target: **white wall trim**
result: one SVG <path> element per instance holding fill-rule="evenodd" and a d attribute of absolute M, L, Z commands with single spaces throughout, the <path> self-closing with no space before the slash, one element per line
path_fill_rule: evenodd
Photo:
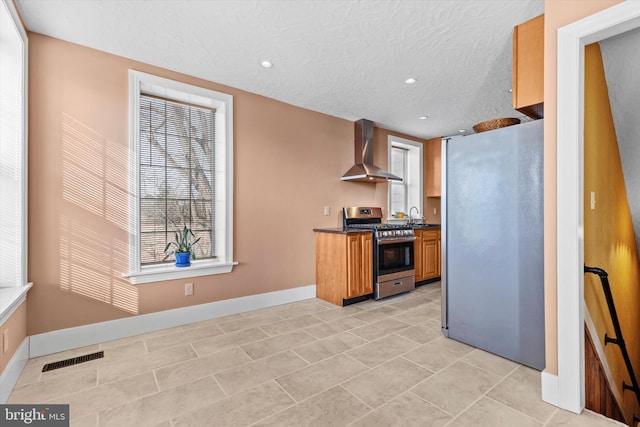
<path fill-rule="evenodd" d="M 557 406 L 577 413 L 581 412 L 585 405 L 584 388 L 584 308 L 583 287 L 584 283 L 583 190 L 583 124 L 584 46 L 591 43 L 640 27 L 640 2 L 627 1 L 558 29 L 557 77 L 557 171 L 563 171 L 557 175 L 557 252 L 558 362 L 558 393 Z"/>
<path fill-rule="evenodd" d="M 17 287 L 0 288 L 0 325 L 4 324 L 9 318 L 26 299 L 28 290 L 32 287 L 32 283 L 26 284 L 28 285 Z"/>
<path fill-rule="evenodd" d="M 29 337 L 26 337 L 11 358 L 0 376 L 0 404 L 4 404 L 7 400 L 10 394 L 18 380 L 29 358 Z"/>
<path fill-rule="evenodd" d="M 31 336 L 29 358 L 63 351 L 159 330 L 263 308 L 271 307 L 316 297 L 316 284 L 300 287 L 231 299 L 142 315 L 54 331 Z"/>
<path fill-rule="evenodd" d="M 552 405 L 559 406 L 558 401 L 558 376 L 551 374 L 544 370 L 541 374 L 541 380 L 542 400 Z"/>

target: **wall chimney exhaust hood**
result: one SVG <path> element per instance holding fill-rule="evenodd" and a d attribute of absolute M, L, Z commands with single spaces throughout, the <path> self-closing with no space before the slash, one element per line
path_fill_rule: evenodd
<path fill-rule="evenodd" d="M 355 165 L 348 170 L 342 177 L 341 180 L 346 181 L 367 182 L 374 183 L 385 182 L 390 180 L 401 181 L 403 179 L 378 167 L 373 164 L 373 150 L 374 146 L 373 135 L 373 122 L 365 119 L 361 119 L 355 122 Z"/>

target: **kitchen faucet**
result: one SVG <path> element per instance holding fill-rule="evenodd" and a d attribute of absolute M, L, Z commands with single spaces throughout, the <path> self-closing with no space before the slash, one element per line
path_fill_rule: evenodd
<path fill-rule="evenodd" d="M 415 209 L 417 214 L 419 214 L 419 210 L 416 206 L 412 206 L 409 211 L 409 222 L 412 223 L 413 221 L 412 210 Z"/>

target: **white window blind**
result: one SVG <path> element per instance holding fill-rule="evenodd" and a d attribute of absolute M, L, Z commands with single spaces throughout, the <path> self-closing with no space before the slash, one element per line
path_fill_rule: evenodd
<path fill-rule="evenodd" d="M 0 287 L 14 287 L 27 285 L 27 195 L 26 156 L 27 152 L 26 101 L 27 40 L 26 34 L 12 11 L 4 0 L 0 4 L 0 245 L 2 256 L 0 256 Z"/>
<path fill-rule="evenodd" d="M 408 158 L 408 150 L 395 146 L 391 147 L 390 172 L 404 179 L 402 182 L 394 181 L 390 181 L 390 213 L 401 212 L 408 213 L 407 202 L 407 186 L 408 176 L 407 172 Z"/>
<path fill-rule="evenodd" d="M 215 165 L 214 153 L 215 133 L 215 110 L 173 101 L 143 94 L 140 100 L 140 229 L 141 265 L 160 263 L 165 258 L 164 249 L 167 243 L 174 240 L 175 232 L 185 226 L 191 229 L 200 241 L 194 248 L 197 258 L 212 258 L 215 253 L 215 242 L 212 230 L 215 218 L 213 209 Z"/>

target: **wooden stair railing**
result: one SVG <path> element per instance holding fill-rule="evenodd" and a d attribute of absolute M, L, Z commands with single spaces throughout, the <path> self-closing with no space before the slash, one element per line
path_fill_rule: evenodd
<path fill-rule="evenodd" d="M 617 345 L 620 349 L 631 381 L 631 386 L 623 380 L 622 387 L 623 392 L 628 390 L 633 391 L 640 406 L 640 389 L 626 346 L 623 336 L 608 279 L 608 273 L 602 269 L 594 267 L 589 267 L 585 265 L 584 272 L 598 275 L 600 279 L 607 303 L 608 308 L 614 328 L 615 337 L 610 337 L 605 332 L 604 342 L 605 346 L 610 343 Z M 633 424 L 640 422 L 640 418 L 634 413 L 633 420 Z"/>

